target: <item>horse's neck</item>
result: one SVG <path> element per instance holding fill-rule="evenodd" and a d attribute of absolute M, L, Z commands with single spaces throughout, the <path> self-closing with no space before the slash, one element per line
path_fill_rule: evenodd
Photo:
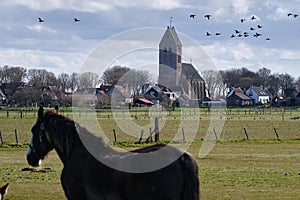
<path fill-rule="evenodd" d="M 97 154 L 101 154 L 103 156 L 108 155 L 112 153 L 116 153 L 115 151 L 106 144 L 102 138 L 97 137 L 91 133 L 86 129 L 79 126 L 80 125 L 75 125 L 76 127 L 76 132 L 72 133 L 67 133 L 72 135 L 68 135 L 64 140 L 64 143 L 60 145 L 55 146 L 55 149 L 58 155 L 62 161 L 65 166 L 68 163 L 70 159 L 74 159 L 74 156 L 76 157 L 75 159 L 79 159 L 80 161 L 80 156 L 88 156 L 95 153 Z"/>

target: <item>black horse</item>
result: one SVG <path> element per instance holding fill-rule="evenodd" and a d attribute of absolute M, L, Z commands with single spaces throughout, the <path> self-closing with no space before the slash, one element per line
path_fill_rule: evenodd
<path fill-rule="evenodd" d="M 55 149 L 64 166 L 61 176 L 61 181 L 65 194 L 68 199 L 89 200 L 188 200 L 199 200 L 199 190 L 198 167 L 195 161 L 189 153 L 182 152 L 175 148 L 167 145 L 155 145 L 147 147 L 130 152 L 118 152 L 107 145 L 102 138 L 95 136 L 69 118 L 51 111 L 44 112 L 43 106 L 39 108 L 37 123 L 32 128 L 32 136 L 27 155 L 27 161 L 32 166 L 36 166 L 40 165 L 41 161 L 50 150 Z M 136 165 L 135 161 L 137 156 L 149 153 L 159 152 L 160 149 L 165 149 L 158 160 L 166 160 L 175 155 L 179 155 L 177 159 L 168 165 L 160 169 L 152 171 L 138 173 L 121 171 L 110 166 L 102 162 L 108 160 L 112 163 L 120 165 L 127 164 L 133 162 L 132 166 Z M 92 139 L 96 144 L 102 146 L 103 152 L 99 152 L 99 158 L 93 156 L 83 143 L 82 138 L 87 138 Z M 142 162 L 137 164 L 143 165 Z"/>

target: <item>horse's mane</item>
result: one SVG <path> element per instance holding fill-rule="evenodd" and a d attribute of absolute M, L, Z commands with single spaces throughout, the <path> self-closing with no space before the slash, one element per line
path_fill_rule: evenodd
<path fill-rule="evenodd" d="M 103 146 L 107 146 L 105 142 L 102 138 L 97 137 L 91 133 L 85 128 L 80 126 L 80 125 L 70 118 L 52 111 L 47 111 L 44 115 L 44 119 L 45 129 L 49 134 L 49 135 L 55 143 L 54 145 L 67 156 L 68 156 L 71 151 L 71 150 L 74 145 L 83 145 L 81 139 L 86 138 L 98 144 L 102 144 Z"/>
<path fill-rule="evenodd" d="M 70 150 L 75 143 L 78 142 L 79 137 L 78 136 L 74 120 L 70 119 L 70 118 L 57 113 L 52 111 L 47 111 L 44 116 L 44 128 L 48 133 L 49 136 L 54 144 L 53 145 L 62 151 L 67 157 L 70 152 Z"/>

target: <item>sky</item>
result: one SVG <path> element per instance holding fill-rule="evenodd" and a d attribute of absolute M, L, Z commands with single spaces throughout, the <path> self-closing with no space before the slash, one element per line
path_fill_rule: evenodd
<path fill-rule="evenodd" d="M 32 0 L 0 0 L 0 7 L 0 66 L 19 66 L 29 69 L 45 69 L 56 74 L 79 72 L 87 70 L 95 64 L 100 71 L 117 64 L 130 67 L 137 66 L 141 68 L 157 68 L 158 58 L 158 44 L 167 26 L 171 23 L 175 28 L 183 42 L 183 53 L 187 62 L 192 62 L 200 72 L 207 69 L 215 69 L 222 70 L 245 67 L 252 71 L 256 71 L 263 67 L 270 69 L 272 73 L 288 73 L 297 79 L 300 75 L 300 16 L 295 18 L 293 14 L 300 14 L 300 0 L 269 0 L 265 1 L 255 0 L 204 0 L 200 1 L 182 0 L 121 0 L 46 0 L 42 1 Z M 236 30 L 249 33 L 249 37 L 230 37 Z M 38 22 L 38 17 L 42 18 L 45 22 Z M 97 57 L 91 65 L 90 60 L 96 56 Z M 211 15 L 211 19 L 204 18 L 207 14 Z M 75 17 L 81 20 L 78 22 L 73 22 Z M 253 37 L 257 33 L 263 34 L 258 37 Z M 206 32 L 210 32 L 212 36 L 206 36 Z M 242 24 L 239 19 L 246 19 Z M 256 20 L 250 20 L 253 15 Z M 190 42 L 195 43 L 189 47 Z M 251 32 L 251 27 L 256 29 Z M 257 28 L 259 24 L 263 28 Z M 221 35 L 215 35 L 218 31 Z M 287 15 L 292 12 L 292 16 Z M 212 62 L 207 62 L 207 58 Z M 195 17 L 191 18 L 192 13 Z"/>

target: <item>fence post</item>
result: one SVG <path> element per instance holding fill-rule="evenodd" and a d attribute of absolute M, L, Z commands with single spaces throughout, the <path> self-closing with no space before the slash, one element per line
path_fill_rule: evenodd
<path fill-rule="evenodd" d="M 218 140 L 218 136 L 215 129 L 213 129 L 214 135 L 215 133 L 216 141 L 217 143 L 219 139 Z"/>
<path fill-rule="evenodd" d="M 114 139 L 115 144 L 117 142 L 117 138 L 115 129 L 113 129 Z"/>
<path fill-rule="evenodd" d="M 140 145 L 142 142 L 144 130 L 142 130 L 141 133 L 140 138 L 138 142 Z"/>
<path fill-rule="evenodd" d="M 183 141 L 185 141 L 185 137 L 184 128 L 182 128 L 182 133 Z"/>
<path fill-rule="evenodd" d="M 19 144 L 18 133 L 16 128 L 15 130 L 15 134 L 16 144 L 18 145 Z"/>
<path fill-rule="evenodd" d="M 155 142 L 159 142 L 159 118 L 157 117 L 155 117 Z"/>
<path fill-rule="evenodd" d="M 152 137 L 152 131 L 151 126 L 149 130 L 150 130 L 150 136 L 149 134 L 150 142 L 153 142 Z"/>
<path fill-rule="evenodd" d="M 246 134 L 246 139 L 249 140 L 249 138 L 246 128 L 242 128 L 244 129 L 245 136 Z"/>
<path fill-rule="evenodd" d="M 275 127 L 274 130 L 277 140 L 280 140 L 279 136 L 277 132 L 277 129 Z"/>
<path fill-rule="evenodd" d="M 226 142 L 225 141 L 225 131 L 223 130 L 222 134 L 221 132 L 222 136 L 222 143 Z"/>
<path fill-rule="evenodd" d="M 3 143 L 2 132 L 0 130 L 0 141 L 2 145 Z"/>

